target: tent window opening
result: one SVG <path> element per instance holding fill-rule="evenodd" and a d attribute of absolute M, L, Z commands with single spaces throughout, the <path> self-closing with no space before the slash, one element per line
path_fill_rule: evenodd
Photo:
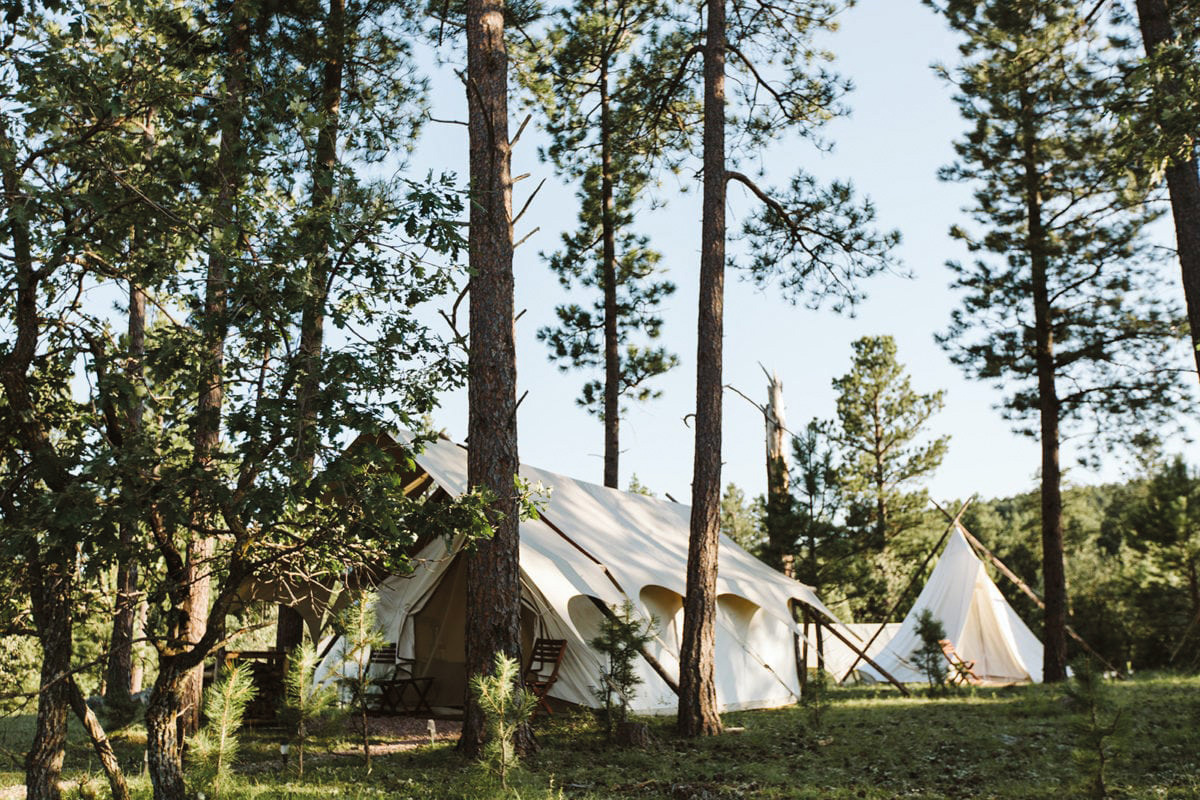
<path fill-rule="evenodd" d="M 683 612 L 683 596 L 662 586 L 650 585 L 644 587 L 640 593 L 640 600 L 655 620 L 658 638 L 666 648 L 676 655 L 680 652 L 682 640 Z"/>

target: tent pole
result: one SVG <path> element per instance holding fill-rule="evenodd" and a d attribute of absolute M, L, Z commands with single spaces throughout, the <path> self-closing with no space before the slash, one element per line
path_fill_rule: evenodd
<path fill-rule="evenodd" d="M 900 594 L 892 606 L 885 615 L 878 628 L 863 647 L 865 653 L 885 629 L 889 619 L 894 615 L 905 598 L 911 590 L 931 559 L 940 549 L 957 521 L 975 498 L 971 497 L 962 506 L 952 522 L 947 527 L 935 546 L 931 549 L 919 568 L 913 573 L 909 583 Z M 850 677 L 861 658 L 856 658 L 839 682 L 843 682 Z"/>
<path fill-rule="evenodd" d="M 859 656 L 863 660 L 876 670 L 905 696 L 910 696 L 910 693 L 904 685 L 856 646 L 845 636 L 837 630 L 833 619 L 827 619 L 826 629 Z M 824 613 L 813 608 L 814 615 L 817 625 L 821 626 L 821 619 L 825 617 Z"/>
<path fill-rule="evenodd" d="M 1197 608 L 1196 612 L 1181 636 L 1175 645 L 1170 656 L 1168 663 L 1173 664 L 1183 647 L 1192 631 L 1200 621 L 1200 608 Z"/>
<path fill-rule="evenodd" d="M 1004 575 L 1022 590 L 1043 612 L 1046 606 L 1038 594 L 1023 581 L 959 522 L 958 526 L 964 536 L 976 551 L 987 559 Z M 1064 627 L 1069 636 L 1073 639 L 1087 652 L 1122 679 L 1127 677 L 1124 672 L 1113 665 L 1092 647 L 1069 625 L 1069 624 Z M 935 506 L 949 519 L 949 514 L 941 505 L 931 499 Z"/>
<path fill-rule="evenodd" d="M 815 631 L 817 642 L 817 668 L 819 674 L 823 673 L 825 669 L 823 626 L 819 618 L 816 621 Z"/>

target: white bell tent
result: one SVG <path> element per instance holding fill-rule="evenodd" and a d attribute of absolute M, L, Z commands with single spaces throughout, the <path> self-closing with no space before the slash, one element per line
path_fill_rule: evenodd
<path fill-rule="evenodd" d="M 603 656 L 586 643 L 597 635 L 603 614 L 596 601 L 618 610 L 628 599 L 638 615 L 657 621 L 657 637 L 646 649 L 669 680 L 677 681 L 685 585 L 690 509 L 684 505 L 598 486 L 522 465 L 521 478 L 550 489 L 538 519 L 520 522 L 520 565 L 522 592 L 522 636 L 525 652 L 535 638 L 565 639 L 569 643 L 551 696 L 579 705 L 598 706 L 592 689 L 599 684 Z M 833 619 L 812 589 L 764 565 L 723 535 L 720 543 L 715 667 L 718 703 L 723 710 L 770 707 L 794 703 L 800 693 L 793 602 L 804 604 Z M 415 659 L 415 675 L 435 678 L 430 698 L 435 706 L 460 706 L 465 688 L 465 571 L 456 544 L 437 540 L 418 552 L 413 573 L 388 577 L 378 589 L 377 618 L 387 641 L 397 643 L 399 657 Z M 466 449 L 441 439 L 427 445 L 414 459 L 433 487 L 455 496 L 467 489 Z M 631 705 L 637 713 L 673 713 L 677 707 L 677 695 L 659 672 L 644 658 L 637 664 L 642 682 Z M 835 675 L 848 668 L 853 655 L 840 654 L 826 665 Z M 321 673 L 328 674 L 340 660 L 336 644 L 325 659 Z"/>
<path fill-rule="evenodd" d="M 1041 682 L 1043 645 L 1006 601 L 956 524 L 928 581 L 900 627 L 883 650 L 872 658 L 897 679 L 904 682 L 922 682 L 927 680 L 910 657 L 922 644 L 917 632 L 917 619 L 927 609 L 943 624 L 947 638 L 964 661 L 974 661 L 973 671 L 986 684 L 1005 684 L 1023 682 Z M 869 665 L 860 665 L 858 669 L 879 680 L 879 672 Z"/>

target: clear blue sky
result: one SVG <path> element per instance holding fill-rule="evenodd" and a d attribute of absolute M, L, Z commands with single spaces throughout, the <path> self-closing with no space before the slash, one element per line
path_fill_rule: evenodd
<path fill-rule="evenodd" d="M 936 170 L 953 159 L 952 142 L 964 129 L 947 86 L 932 73 L 931 63 L 956 64 L 955 38 L 938 18 L 916 0 L 864 0 L 843 17 L 842 29 L 826 43 L 837 55 L 837 68 L 855 82 L 851 117 L 831 123 L 825 134 L 837 144 L 833 154 L 821 154 L 801 142 L 784 141 L 762 157 L 765 183 L 783 184 L 798 165 L 823 178 L 849 178 L 876 202 L 880 224 L 903 232 L 902 258 L 913 279 L 884 275 L 865 285 L 870 297 L 851 318 L 790 305 L 770 291 L 760 292 L 738 279 L 735 267 L 728 274 L 725 325 L 725 381 L 755 398 L 766 399 L 760 362 L 783 380 L 788 427 L 798 429 L 814 416 L 829 418 L 835 413 L 831 379 L 848 371 L 851 341 L 865 335 L 892 334 L 917 391 L 946 390 L 946 410 L 931 421 L 931 432 L 951 435 L 949 455 L 929 485 L 935 497 L 1001 496 L 1034 488 L 1040 458 L 1035 441 L 1014 435 L 994 407 L 1002 395 L 994 386 L 968 382 L 933 340 L 957 304 L 944 263 L 966 255 L 946 234 L 950 224 L 966 221 L 960 209 L 969 203 L 969 187 L 937 181 Z M 528 391 L 518 416 L 521 461 L 587 480 L 602 481 L 602 426 L 573 403 L 586 375 L 560 372 L 550 363 L 535 331 L 553 321 L 553 307 L 567 298 L 537 253 L 557 247 L 559 233 L 574 226 L 576 203 L 572 190 L 536 159 L 539 134 L 527 132 L 515 151 L 513 173 L 533 173 L 516 187 L 516 208 L 543 176 L 547 183 L 518 227 L 517 238 L 541 227 L 516 254 L 517 309 L 528 311 L 517 323 L 518 393 Z M 621 487 L 633 473 L 654 491 L 689 501 L 694 433 L 683 420 L 694 409 L 696 297 L 699 232 L 699 185 L 687 175 L 662 187 L 665 209 L 637 214 L 638 227 L 651 238 L 678 289 L 665 308 L 664 343 L 680 355 L 681 366 L 657 382 L 664 396 L 647 404 L 633 406 L 622 422 Z M 765 489 L 764 434 L 761 414 L 741 397 L 727 391 L 724 409 L 723 483 L 733 482 L 755 495 Z M 431 124 L 412 159 L 415 171 L 453 169 L 465 176 L 466 130 L 459 126 Z M 433 117 L 465 120 L 461 83 L 445 68 L 433 70 Z M 434 420 L 458 441 L 466 436 L 466 391 L 445 396 Z M 1098 474 L 1073 466 L 1066 477 L 1077 484 L 1120 478 L 1123 466 L 1114 459 Z M 731 189 L 730 230 L 756 202 L 736 185 Z M 1177 287 L 1177 264 L 1164 264 Z M 1157 233 L 1168 244 L 1171 230 L 1164 224 Z"/>

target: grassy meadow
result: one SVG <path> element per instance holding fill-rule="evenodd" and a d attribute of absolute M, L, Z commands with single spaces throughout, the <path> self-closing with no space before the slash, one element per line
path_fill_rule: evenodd
<path fill-rule="evenodd" d="M 366 775 L 351 730 L 330 733 L 308 745 L 304 778 L 297 777 L 293 754 L 285 766 L 279 752 L 280 730 L 245 730 L 238 770 L 218 792 L 203 786 L 207 798 L 296 799 L 414 798 L 446 800 L 502 797 L 665 800 L 731 800 L 747 798 L 1085 798 L 1094 769 L 1082 749 L 1081 716 L 1060 687 L 1030 686 L 969 690 L 943 697 L 902 697 L 890 688 L 836 688 L 828 691 L 819 712 L 810 707 L 730 713 L 723 718 L 731 732 L 708 740 L 683 740 L 674 736 L 670 718 L 648 719 L 655 742 L 648 750 L 624 750 L 606 743 L 601 729 L 589 713 L 562 714 L 536 721 L 540 748 L 509 781 L 507 792 L 485 769 L 458 756 L 450 739 L 405 747 L 398 737 L 379 735 L 371 773 Z M 1114 759 L 1105 778 L 1110 798 L 1200 798 L 1200 678 L 1157 675 L 1108 685 L 1105 719 L 1119 713 Z M 22 797 L 19 761 L 31 731 L 32 716 L 0 719 L 0 799 Z M 73 729 L 66 769 L 68 797 L 107 797 L 107 785 L 81 732 Z M 136 726 L 114 733 L 123 760 L 129 767 L 136 797 L 149 797 L 148 780 L 140 775 L 144 734 Z"/>

